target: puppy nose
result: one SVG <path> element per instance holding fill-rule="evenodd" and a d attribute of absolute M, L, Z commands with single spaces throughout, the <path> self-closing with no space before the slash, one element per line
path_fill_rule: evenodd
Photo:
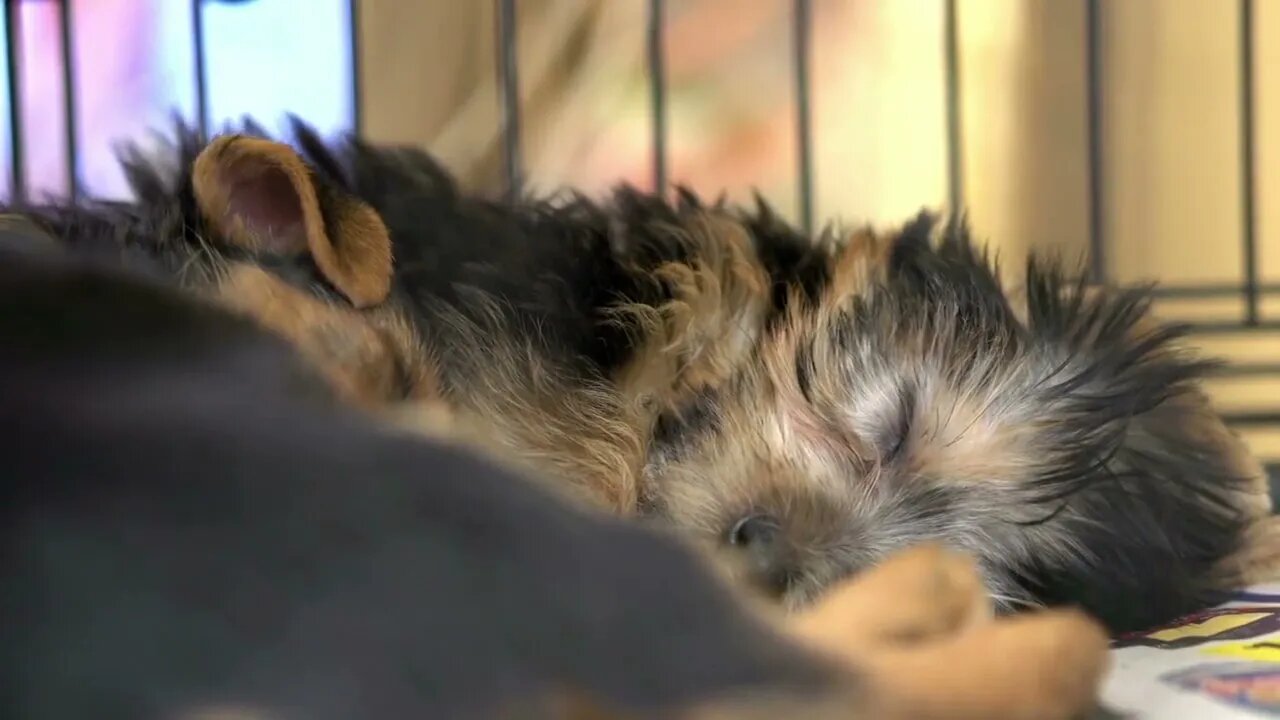
<path fill-rule="evenodd" d="M 731 529 L 728 536 L 728 543 L 742 553 L 747 571 L 752 580 L 768 591 L 780 595 L 786 590 L 792 578 L 794 554 L 784 535 L 781 523 L 774 517 L 758 513 L 739 520 Z"/>

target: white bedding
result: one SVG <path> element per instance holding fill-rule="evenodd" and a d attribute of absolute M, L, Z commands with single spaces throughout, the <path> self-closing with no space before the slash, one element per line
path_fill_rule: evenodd
<path fill-rule="evenodd" d="M 1120 639 L 1112 652 L 1112 667 L 1103 689 L 1104 699 L 1114 708 L 1136 718 L 1183 720 L 1246 720 L 1271 717 L 1280 718 L 1280 583 L 1253 587 L 1240 593 L 1232 602 L 1183 619 L 1162 629 Z"/>

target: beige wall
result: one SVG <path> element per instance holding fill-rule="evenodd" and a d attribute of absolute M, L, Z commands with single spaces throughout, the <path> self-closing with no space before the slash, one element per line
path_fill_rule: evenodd
<path fill-rule="evenodd" d="M 484 164 L 498 129 L 498 101 L 491 82 L 495 71 L 492 2 L 406 2 L 402 0 L 364 0 L 359 4 L 361 109 L 364 135 L 378 141 L 414 144 L 432 149 L 448 164 L 467 174 L 473 167 Z M 496 160 L 487 157 L 490 172 L 496 172 Z M 458 118 L 466 118 L 465 131 L 458 130 Z"/>

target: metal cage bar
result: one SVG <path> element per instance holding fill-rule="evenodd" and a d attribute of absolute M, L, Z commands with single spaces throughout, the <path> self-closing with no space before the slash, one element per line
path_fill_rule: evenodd
<path fill-rule="evenodd" d="M 649 0 L 647 4 L 646 59 L 649 80 L 651 124 L 652 179 L 654 191 L 665 197 L 668 187 L 667 144 L 667 118 L 665 44 L 665 0 Z"/>
<path fill-rule="evenodd" d="M 1280 375 L 1280 362 L 1239 362 L 1227 365 L 1221 365 L 1213 371 L 1214 375 L 1220 377 L 1242 377 Z"/>
<path fill-rule="evenodd" d="M 1089 226 L 1090 256 L 1089 261 L 1090 279 L 1096 283 L 1103 283 L 1106 279 L 1106 265 L 1104 223 L 1104 201 L 1102 117 L 1102 10 L 1099 0 L 1086 0 L 1085 13 L 1086 110 L 1087 116 Z"/>
<path fill-rule="evenodd" d="M 957 0 L 946 0 L 944 14 L 944 61 L 946 100 L 948 189 L 949 209 L 952 213 L 963 213 L 965 208 L 965 195 L 963 181 L 963 129 L 962 118 L 958 15 Z"/>
<path fill-rule="evenodd" d="M 191 26 L 194 67 L 195 115 L 196 126 L 202 138 L 207 138 L 209 119 L 205 38 L 203 13 L 204 7 L 203 0 L 192 0 L 191 4 L 192 22 Z"/>
<path fill-rule="evenodd" d="M 351 130 L 354 135 L 359 136 L 363 133 L 363 103 L 362 64 L 360 58 L 362 45 L 361 41 L 360 0 L 349 0 L 348 9 L 349 35 L 348 39 L 349 47 L 349 68 L 350 74 Z"/>
<path fill-rule="evenodd" d="M 1158 297 L 1171 298 L 1201 298 L 1240 297 L 1242 287 L 1239 283 L 1233 284 L 1209 284 L 1166 284 L 1158 286 L 1153 290 L 1153 294 Z M 1255 286 L 1255 291 L 1260 302 L 1261 296 L 1280 294 L 1280 283 L 1269 283 L 1257 282 Z"/>
<path fill-rule="evenodd" d="M 814 183 L 811 90 L 812 0 L 794 0 L 793 11 L 793 45 L 794 79 L 796 99 L 798 197 L 800 225 L 807 234 L 814 231 Z"/>
<path fill-rule="evenodd" d="M 507 182 L 506 194 L 509 200 L 517 199 L 523 186 L 521 152 L 520 107 L 516 43 L 517 21 L 515 0 L 498 0 L 496 17 L 498 49 L 498 72 L 501 95 L 503 163 Z"/>
<path fill-rule="evenodd" d="M 1260 322 L 1258 253 L 1256 239 L 1255 107 L 1254 66 L 1254 32 L 1253 27 L 1254 9 L 1252 0 L 1239 0 L 1239 99 L 1241 226 L 1241 235 L 1243 266 L 1243 294 L 1245 306 L 1244 324 L 1255 327 Z"/>
<path fill-rule="evenodd" d="M 1274 320 L 1260 319 L 1256 324 L 1251 326 L 1243 324 L 1240 320 L 1224 321 L 1205 321 L 1185 323 L 1193 333 L 1202 335 L 1233 334 L 1245 330 L 1262 330 L 1269 331 L 1280 330 L 1280 320 Z"/>
<path fill-rule="evenodd" d="M 1224 413 L 1223 418 L 1227 424 L 1237 427 L 1245 427 L 1266 426 L 1280 424 L 1280 411 L 1258 411 L 1256 412 Z"/>
<path fill-rule="evenodd" d="M 73 10 L 74 0 L 62 0 L 59 4 L 59 17 L 60 45 L 62 65 L 62 81 L 65 127 L 65 155 L 68 195 L 73 202 L 78 199 L 80 192 L 78 173 L 78 117 L 76 103 L 76 90 Z"/>
<path fill-rule="evenodd" d="M 19 43 L 20 14 L 17 0 L 5 0 L 5 32 L 9 113 L 10 177 L 10 201 L 15 204 L 19 204 L 25 200 L 25 165 L 23 132 L 22 103 Z"/>

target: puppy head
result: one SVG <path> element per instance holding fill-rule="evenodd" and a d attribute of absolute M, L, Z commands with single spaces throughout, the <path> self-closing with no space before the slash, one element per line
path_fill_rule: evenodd
<path fill-rule="evenodd" d="M 1114 627 L 1138 626 L 1200 605 L 1230 583 L 1217 569 L 1236 550 L 1246 523 L 1254 466 L 1197 392 L 1196 382 L 1207 366 L 1176 348 L 1181 330 L 1153 323 L 1141 292 L 1087 292 L 1056 269 L 1032 260 L 1025 274 L 1024 300 L 1011 301 L 989 260 L 972 247 L 962 226 L 939 229 L 925 217 L 890 238 L 859 237 L 832 255 L 826 286 L 815 303 L 794 302 L 763 332 L 757 349 L 726 382 L 686 398 L 661 417 L 646 473 L 647 509 L 691 533 L 753 583 L 793 606 L 805 604 L 833 582 L 908 544 L 936 539 L 979 556 L 994 597 L 1006 608 L 1038 603 L 1079 602 Z"/>

